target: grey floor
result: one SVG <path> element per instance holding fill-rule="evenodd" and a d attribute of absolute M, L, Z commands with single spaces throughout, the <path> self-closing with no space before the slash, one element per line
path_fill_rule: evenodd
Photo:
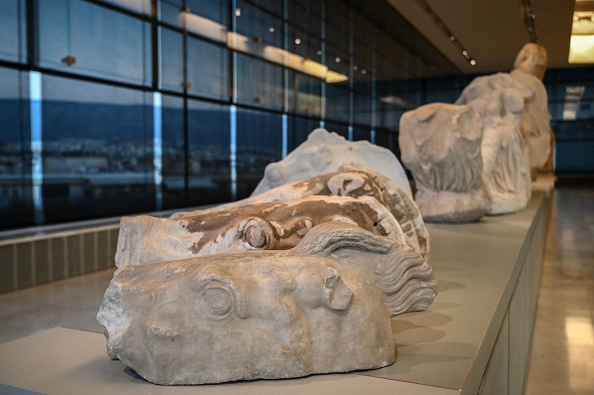
<path fill-rule="evenodd" d="M 545 255 L 526 391 L 528 395 L 557 394 L 594 394 L 594 188 L 556 188 L 554 193 L 552 212 Z M 100 331 L 101 327 L 93 319 L 99 307 L 105 290 L 113 274 L 112 269 L 14 292 L 0 294 L 0 344 L 43 331 L 56 326 L 61 326 Z"/>

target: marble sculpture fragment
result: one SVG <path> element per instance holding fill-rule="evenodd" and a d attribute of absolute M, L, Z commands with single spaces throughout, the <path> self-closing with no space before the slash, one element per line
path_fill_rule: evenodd
<path fill-rule="evenodd" d="M 344 164 L 337 171 L 323 174 L 277 187 L 256 195 L 234 202 L 207 209 L 174 213 L 171 218 L 181 218 L 199 215 L 216 215 L 223 210 L 270 202 L 277 202 L 308 198 L 312 196 L 347 196 L 355 198 L 373 197 L 390 211 L 401 227 L 407 243 L 420 253 L 423 257 L 427 258 L 429 253 L 429 235 L 420 212 L 413 199 L 395 181 L 361 165 Z"/>
<path fill-rule="evenodd" d="M 530 165 L 528 159 L 528 148 L 522 134 L 522 122 L 524 117 L 525 101 L 533 95 L 533 91 L 519 83 L 507 73 L 497 73 L 497 74 L 475 78 L 464 90 L 456 104 L 469 105 L 479 114 L 482 121 L 483 135 L 481 145 L 483 182 L 489 195 L 490 203 L 489 214 L 501 214 L 514 212 L 524 209 L 527 205 L 531 195 Z"/>
<path fill-rule="evenodd" d="M 481 146 L 482 130 L 480 117 L 470 106 L 432 103 L 402 114 L 400 125 L 399 143 L 402 155 L 401 159 L 411 172 L 415 180 L 417 188 L 415 199 L 424 220 L 430 222 L 468 222 L 478 220 L 488 212 L 489 200 L 482 181 L 482 167 Z"/>
<path fill-rule="evenodd" d="M 150 382 L 164 385 L 215 383 L 238 380 L 285 378 L 314 374 L 376 368 L 392 364 L 396 357 L 389 317 L 394 302 L 409 311 L 426 308 L 432 301 L 436 290 L 429 266 L 411 247 L 346 223 L 324 223 L 311 229 L 295 247 L 288 250 L 264 250 L 212 255 L 145 265 L 124 265 L 117 270 L 107 290 L 97 318 L 105 328 L 108 356 L 121 360 Z M 417 260 L 401 259 L 404 252 L 417 256 Z"/>
<path fill-rule="evenodd" d="M 334 132 L 330 133 L 324 129 L 318 128 L 311 132 L 307 140 L 287 155 L 282 161 L 271 163 L 266 167 L 263 178 L 251 195 L 256 195 L 276 187 L 322 174 L 336 171 L 343 163 L 352 163 L 372 169 L 378 173 L 395 181 L 408 195 L 412 196 L 409 182 L 402 166 L 396 156 L 389 150 L 366 141 L 351 142 Z"/>
<path fill-rule="evenodd" d="M 407 241 L 399 223 L 385 206 L 369 195 L 358 198 L 343 196 L 310 196 L 305 198 L 282 201 L 265 202 L 217 210 L 210 209 L 196 211 L 190 216 L 174 218 L 158 218 L 145 215 L 121 218 L 115 262 L 117 267 L 129 264 L 140 265 L 212 254 L 253 250 L 288 249 L 294 247 L 311 228 L 321 223 L 338 221 L 351 223 L 374 233 L 392 238 L 402 243 Z"/>
<path fill-rule="evenodd" d="M 533 96 L 529 97 L 525 102 L 525 109 L 522 121 L 522 133 L 528 146 L 530 168 L 533 174 L 548 160 L 550 146 L 550 115 L 548 111 L 548 101 L 546 89 L 542 82 L 548 63 L 548 55 L 545 48 L 535 43 L 526 43 L 517 55 L 512 72 L 510 73 L 511 77 L 533 92 Z"/>

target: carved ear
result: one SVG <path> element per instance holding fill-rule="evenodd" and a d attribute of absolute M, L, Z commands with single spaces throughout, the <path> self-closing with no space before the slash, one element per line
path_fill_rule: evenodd
<path fill-rule="evenodd" d="M 270 222 L 263 218 L 257 217 L 248 217 L 240 222 L 237 226 L 237 236 L 252 249 L 260 250 L 269 249 L 273 249 L 279 237 L 276 230 Z"/>
<path fill-rule="evenodd" d="M 348 306 L 352 297 L 352 292 L 343 282 L 338 272 L 333 267 L 328 267 L 324 274 L 324 300 L 326 306 L 334 310 L 345 310 Z"/>

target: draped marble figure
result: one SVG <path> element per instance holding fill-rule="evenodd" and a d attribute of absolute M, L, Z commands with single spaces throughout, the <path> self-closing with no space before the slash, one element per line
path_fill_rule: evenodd
<path fill-rule="evenodd" d="M 524 118 L 525 103 L 534 93 L 531 89 L 519 83 L 507 73 L 497 73 L 497 74 L 476 78 L 467 86 L 458 100 L 457 104 L 471 106 L 480 116 L 482 121 L 483 135 L 481 145 L 483 182 L 489 195 L 490 203 L 489 214 L 499 214 L 515 212 L 525 208 L 531 196 L 530 166 L 529 161 L 528 146 L 522 134 L 522 122 Z"/>
<path fill-rule="evenodd" d="M 415 180 L 417 189 L 415 199 L 424 220 L 430 222 L 468 222 L 478 220 L 488 212 L 489 202 L 482 180 L 482 167 L 481 144 L 482 132 L 480 116 L 469 106 L 440 103 L 432 103 L 404 113 L 401 118 L 399 140 L 403 163 L 409 168 Z"/>

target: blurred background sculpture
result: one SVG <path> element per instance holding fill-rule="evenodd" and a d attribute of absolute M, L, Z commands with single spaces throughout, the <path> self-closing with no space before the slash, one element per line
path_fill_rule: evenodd
<path fill-rule="evenodd" d="M 522 121 L 522 133 L 527 144 L 531 172 L 534 179 L 538 169 L 545 164 L 549 155 L 550 145 L 550 115 L 548 111 L 548 100 L 546 90 L 542 82 L 548 63 L 548 56 L 545 48 L 535 43 L 527 43 L 519 52 L 514 64 L 514 68 L 510 74 L 514 79 L 533 92 L 533 96 L 526 99 L 524 114 Z"/>
<path fill-rule="evenodd" d="M 454 107 L 443 103 L 433 103 L 405 113 L 401 119 L 401 128 L 399 140 L 403 162 L 411 171 L 419 189 L 416 200 L 425 220 L 432 222 L 459 222 L 481 218 L 480 211 L 466 212 L 481 200 L 483 188 L 487 193 L 486 213 L 499 214 L 516 212 L 525 208 L 531 196 L 531 179 L 535 178 L 538 169 L 544 165 L 549 157 L 551 135 L 546 91 L 542 82 L 548 59 L 546 49 L 536 44 L 528 43 L 519 51 L 512 73 L 500 73 L 475 78 L 464 90 Z M 439 136 L 436 125 L 446 130 L 458 124 L 458 113 L 464 113 L 468 108 L 474 110 L 478 116 L 480 133 L 480 150 L 477 157 L 481 162 L 482 181 L 476 175 L 477 160 L 470 160 L 472 150 L 451 151 L 450 136 Z M 434 196 L 426 192 L 447 190 L 445 179 L 449 185 L 478 191 L 476 195 L 452 195 L 448 193 Z M 452 155 L 459 157 L 445 158 L 450 150 Z M 440 147 L 440 140 L 444 138 L 444 146 Z M 475 196 L 476 200 L 469 200 L 467 196 Z"/>
<path fill-rule="evenodd" d="M 433 103 L 405 113 L 401 118 L 399 140 L 403 163 L 409 168 L 415 180 L 417 189 L 415 200 L 425 221 L 432 222 L 466 222 L 478 220 L 488 212 L 489 204 L 488 197 L 482 182 L 482 159 L 480 150 L 482 134 L 481 120 L 478 114 L 469 106 Z"/>
<path fill-rule="evenodd" d="M 531 196 L 531 188 L 530 171 L 527 152 L 527 147 L 521 131 L 526 99 L 532 96 L 532 90 L 523 86 L 516 81 L 508 73 L 499 73 L 493 75 L 475 78 L 464 90 L 456 104 L 469 105 L 479 114 L 482 122 L 483 135 L 481 145 L 483 183 L 488 193 L 490 201 L 489 214 L 511 213 L 525 208 Z"/>

